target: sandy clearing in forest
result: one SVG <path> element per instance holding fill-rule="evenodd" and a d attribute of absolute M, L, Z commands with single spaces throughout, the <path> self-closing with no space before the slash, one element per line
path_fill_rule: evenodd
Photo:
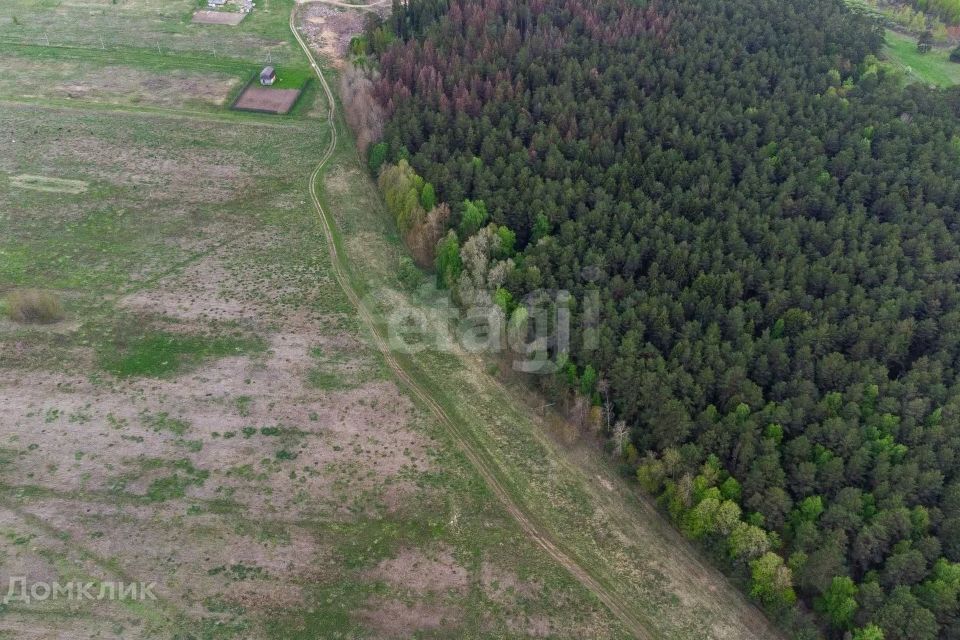
<path fill-rule="evenodd" d="M 339 69 L 343 69 L 345 65 L 350 43 L 353 37 L 363 32 L 365 16 L 363 12 L 344 8 L 340 6 L 327 6 L 318 3 L 308 5 L 304 11 L 301 27 L 311 46 L 323 55 L 327 63 Z"/>

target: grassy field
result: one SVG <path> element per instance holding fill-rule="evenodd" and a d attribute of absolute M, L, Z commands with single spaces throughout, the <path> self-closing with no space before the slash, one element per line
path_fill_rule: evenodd
<path fill-rule="evenodd" d="M 886 33 L 886 45 L 885 50 L 887 57 L 896 67 L 904 72 L 909 80 L 944 87 L 952 86 L 960 82 L 960 64 L 949 61 L 950 48 L 936 47 L 927 53 L 923 54 L 918 51 L 916 39 L 910 36 L 904 35 L 888 29 Z"/>
<path fill-rule="evenodd" d="M 457 423 L 456 434 L 438 423 L 395 379 L 333 275 L 321 223 L 308 197 L 308 178 L 331 140 L 323 95 L 310 89 L 293 114 L 281 117 L 228 111 L 230 95 L 268 58 L 295 82 L 308 76 L 286 26 L 292 1 L 266 0 L 238 27 L 192 25 L 193 0 L 11 0 L 0 7 L 0 54 L 15 57 L 24 72 L 0 84 L 0 294 L 29 288 L 50 292 L 63 302 L 66 318 L 52 325 L 24 325 L 0 318 L 0 586 L 19 575 L 34 581 L 154 581 L 158 600 L 13 602 L 0 610 L 0 637 L 197 638 L 627 638 L 621 622 L 520 528 L 457 445 L 465 440 L 532 520 L 642 618 L 652 638 L 775 638 L 763 617 L 681 539 L 567 424 L 528 408 L 529 399 L 484 372 L 488 365 L 463 352 L 427 352 L 402 358 L 403 365 Z M 321 198 L 336 218 L 354 287 L 368 296 L 379 327 L 396 306 L 416 304 L 396 275 L 403 248 L 341 120 L 335 121 L 340 141 L 320 178 Z"/>
<path fill-rule="evenodd" d="M 4 84 L 0 147 L 0 294 L 28 288 L 52 292 L 63 302 L 66 318 L 55 325 L 24 325 L 0 319 L 0 583 L 22 574 L 33 581 L 155 581 L 158 600 L 10 602 L 0 614 L 0 637 L 197 638 L 521 637 L 530 636 L 624 638 L 623 629 L 590 593 L 541 553 L 494 499 L 442 430 L 400 391 L 367 341 L 350 305 L 332 279 L 319 222 L 307 199 L 307 178 L 330 138 L 319 93 L 286 118 L 230 112 L 208 86 L 245 78 L 261 64 L 242 42 L 276 42 L 273 60 L 295 82 L 306 80 L 306 62 L 290 54 L 287 20 L 292 3 L 271 1 L 236 29 L 188 24 L 193 2 L 16 2 L 0 8 L 3 55 L 15 55 L 22 74 Z M 49 33 L 51 45 L 16 42 L 15 30 Z M 103 49 L 76 25 L 112 34 L 115 49 Z M 168 34 L 173 43 L 159 53 L 148 48 L 150 34 Z M 206 58 L 203 52 L 211 41 L 233 57 Z M 54 90 L 82 76 L 91 90 Z"/>
<path fill-rule="evenodd" d="M 303 64 L 303 58 L 287 28 L 290 0 L 257 0 L 257 9 L 238 26 L 204 25 L 191 23 L 192 13 L 202 6 L 197 0 L 4 0 L 0 12 L 0 42 L 7 44 L 48 46 L 77 49 L 85 55 L 92 51 L 121 52 L 130 56 L 132 50 L 151 52 L 177 60 L 202 60 L 214 62 L 219 59 L 242 60 L 255 65 L 270 63 L 280 66 L 287 64 Z"/>

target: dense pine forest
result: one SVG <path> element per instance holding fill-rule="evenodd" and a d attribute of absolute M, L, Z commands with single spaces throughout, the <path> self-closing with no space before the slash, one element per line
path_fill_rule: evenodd
<path fill-rule="evenodd" d="M 960 637 L 960 120 L 960 93 L 907 85 L 879 60 L 883 29 L 832 0 L 411 0 L 353 44 L 365 71 L 354 93 L 367 92 L 371 165 L 419 262 L 436 265 L 439 280 L 462 299 L 484 293 L 512 314 L 531 290 L 566 289 L 579 301 L 597 291 L 601 302 L 598 344 L 574 340 L 566 368 L 543 385 L 546 392 L 591 403 L 612 450 L 689 536 L 703 542 L 756 599 L 799 637 L 913 640 Z"/>

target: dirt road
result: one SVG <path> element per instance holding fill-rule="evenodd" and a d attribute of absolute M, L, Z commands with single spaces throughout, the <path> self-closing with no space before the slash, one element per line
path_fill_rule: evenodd
<path fill-rule="evenodd" d="M 338 247 L 334 220 L 323 206 L 317 194 L 316 185 L 327 163 L 337 148 L 338 140 L 335 98 L 315 58 L 296 27 L 296 8 L 291 12 L 290 28 L 308 59 L 323 88 L 329 105 L 328 118 L 331 134 L 329 145 L 310 178 L 309 190 L 313 204 L 323 223 L 328 247 L 337 281 L 354 306 L 387 364 L 412 395 L 431 411 L 437 420 L 446 428 L 489 487 L 531 539 L 535 541 L 557 562 L 562 565 L 614 613 L 637 639 L 653 640 L 655 637 L 627 603 L 603 587 L 588 570 L 564 552 L 548 533 L 540 528 L 535 522 L 511 497 L 499 481 L 495 470 L 489 468 L 483 457 L 463 435 L 462 429 L 422 387 L 416 383 L 395 357 L 367 307 L 355 289 L 346 271 L 347 259 Z"/>

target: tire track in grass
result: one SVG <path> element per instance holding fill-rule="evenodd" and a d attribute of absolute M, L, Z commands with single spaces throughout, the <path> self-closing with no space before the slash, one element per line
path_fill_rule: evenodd
<path fill-rule="evenodd" d="M 491 491 L 499 500 L 528 536 L 571 574 L 615 615 L 634 637 L 643 640 L 656 640 L 647 625 L 626 600 L 605 587 L 595 575 L 561 548 L 551 535 L 516 503 L 499 479 L 495 467 L 464 432 L 464 428 L 451 418 L 438 401 L 415 380 L 396 358 L 377 325 L 372 314 L 357 292 L 348 274 L 348 259 L 338 246 L 334 220 L 322 204 L 317 193 L 317 182 L 338 146 L 335 97 L 313 54 L 296 27 L 297 4 L 291 12 L 289 26 L 320 82 L 328 103 L 328 122 L 331 133 L 329 145 L 309 178 L 309 193 L 315 209 L 321 221 L 336 280 L 357 311 L 385 362 L 413 396 L 425 406 L 451 435 L 463 453 Z"/>

